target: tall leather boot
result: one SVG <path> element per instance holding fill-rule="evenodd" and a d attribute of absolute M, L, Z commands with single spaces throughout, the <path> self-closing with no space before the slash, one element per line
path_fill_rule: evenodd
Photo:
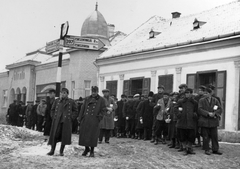
<path fill-rule="evenodd" d="M 89 157 L 94 157 L 94 147 L 91 147 L 90 153 Z"/>
<path fill-rule="evenodd" d="M 90 148 L 86 146 L 84 152 L 83 151 L 82 156 L 88 156 L 86 155 L 90 152 Z"/>
<path fill-rule="evenodd" d="M 51 148 L 50 152 L 49 152 L 46 154 L 50 156 L 54 155 L 55 150 L 56 146 L 56 144 L 55 142 L 52 146 L 51 144 Z"/>
<path fill-rule="evenodd" d="M 63 154 L 64 151 L 65 145 L 62 144 L 60 148 L 60 156 L 64 156 L 64 152 Z"/>

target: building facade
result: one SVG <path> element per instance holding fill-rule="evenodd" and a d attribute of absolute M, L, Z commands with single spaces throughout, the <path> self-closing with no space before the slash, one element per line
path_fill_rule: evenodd
<path fill-rule="evenodd" d="M 58 61 L 58 53 L 49 55 L 44 51 L 38 50 L 27 54 L 22 58 L 14 63 L 6 66 L 7 70 L 0 73 L 0 93 L 1 97 L 0 108 L 0 114 L 6 114 L 8 107 L 14 100 L 23 101 L 23 102 L 39 100 L 42 98 L 46 98 L 48 91 L 56 88 L 56 84 Z M 114 32 L 114 25 L 108 24 L 102 14 L 98 10 L 96 5 L 96 9 L 87 17 L 82 26 L 80 35 L 83 37 L 98 38 L 106 45 L 101 49 L 96 51 L 84 49 L 72 49 L 66 48 L 63 54 L 61 77 L 61 87 L 67 87 L 69 90 L 69 97 L 76 99 L 80 97 L 85 97 L 90 95 L 91 86 L 98 85 L 97 68 L 94 63 L 97 57 L 107 49 L 111 47 L 111 43 L 115 44 L 126 36 L 124 33 Z"/>
<path fill-rule="evenodd" d="M 174 12 L 172 19 L 166 19 L 156 16 L 152 17 L 119 43 L 103 53 L 100 56 L 96 61 L 98 68 L 100 90 L 104 88 L 108 88 L 120 98 L 121 94 L 132 95 L 138 93 L 146 95 L 150 91 L 157 92 L 158 85 L 164 85 L 167 92 L 178 91 L 178 87 L 181 83 L 185 83 L 197 93 L 197 90 L 200 85 L 206 85 L 211 84 L 216 87 L 215 92 L 220 99 L 224 110 L 221 117 L 220 128 L 226 131 L 240 131 L 239 91 L 239 80 L 240 70 L 239 66 L 240 60 L 240 2 L 236 1 L 216 8 L 193 15 L 181 17 Z"/>

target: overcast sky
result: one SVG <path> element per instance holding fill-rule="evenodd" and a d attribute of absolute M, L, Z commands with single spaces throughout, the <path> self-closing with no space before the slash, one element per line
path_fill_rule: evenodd
<path fill-rule="evenodd" d="M 26 55 L 26 54 L 44 46 L 49 41 L 57 39 L 60 33 L 60 25 L 66 21 L 69 21 L 69 35 L 80 35 L 82 24 L 86 17 L 93 12 L 95 8 L 96 0 L 0 0 L 0 59 L 0 71 L 4 69 L 6 64 L 10 64 Z M 177 11 L 183 14 L 180 16 L 182 16 L 196 13 L 213 8 L 217 6 L 231 2 L 232 0 L 98 0 L 98 9 L 103 15 L 108 23 L 114 24 L 116 29 L 128 34 L 130 33 L 144 22 L 154 15 L 157 15 L 166 18 L 171 18 L 171 12 Z"/>

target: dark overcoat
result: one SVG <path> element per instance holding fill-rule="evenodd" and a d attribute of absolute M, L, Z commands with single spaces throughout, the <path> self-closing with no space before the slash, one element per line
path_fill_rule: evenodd
<path fill-rule="evenodd" d="M 72 126 L 72 122 L 77 116 L 77 108 L 76 104 L 73 99 L 67 98 L 63 100 L 64 99 L 57 98 L 54 102 L 51 109 L 52 125 L 50 132 L 49 142 L 48 143 L 49 145 L 53 145 L 55 142 L 57 132 L 57 128 L 58 128 L 61 121 L 63 121 L 62 132 L 62 136 L 61 141 L 63 145 L 69 145 L 71 144 Z M 62 110 L 61 108 L 62 106 Z"/>
<path fill-rule="evenodd" d="M 103 115 L 106 110 L 106 103 L 103 97 L 99 96 L 95 97 L 90 96 L 86 98 L 81 108 L 81 110 L 78 119 L 80 123 L 79 136 L 79 145 L 83 146 L 96 147 L 98 142 L 98 139 L 100 131 L 100 126 L 99 124 L 103 117 Z"/>
<path fill-rule="evenodd" d="M 123 108 L 124 102 L 125 101 L 121 100 L 117 102 L 117 108 L 115 112 L 115 116 L 117 116 L 118 120 L 116 123 L 116 127 L 125 127 L 125 118 L 123 116 Z"/>
<path fill-rule="evenodd" d="M 195 129 L 196 127 L 197 112 L 198 108 L 198 103 L 192 98 L 184 98 L 179 100 L 176 105 L 176 110 L 178 111 L 177 116 L 178 120 L 177 121 L 176 127 L 182 129 Z M 179 111 L 178 110 L 179 107 L 182 107 L 183 110 L 181 112 Z"/>
<path fill-rule="evenodd" d="M 45 120 L 44 132 L 44 136 L 49 136 L 50 134 L 50 132 L 52 124 L 51 111 L 53 104 L 55 100 L 54 98 L 50 99 L 49 97 L 45 100 L 47 100 L 46 105 L 47 103 L 47 108 L 45 114 L 45 118 L 44 116 Z"/>
<path fill-rule="evenodd" d="M 219 102 L 216 98 L 212 97 L 210 102 L 209 103 L 208 98 L 205 97 L 205 98 L 200 99 L 199 104 L 198 110 L 199 118 L 198 123 L 199 127 L 209 127 L 207 128 L 215 127 L 219 126 L 219 120 L 222 112 L 222 108 Z M 211 117 L 207 114 L 210 112 L 214 112 L 216 113 L 216 116 L 212 117 Z M 213 109 L 215 105 L 219 107 L 218 108 L 215 112 Z"/>
<path fill-rule="evenodd" d="M 111 105 L 112 103 L 113 107 L 112 106 L 113 110 L 112 112 L 106 111 L 108 110 L 104 111 L 103 118 L 100 123 L 100 129 L 105 129 L 110 130 L 114 129 L 114 121 L 115 111 L 117 107 L 117 106 L 113 99 L 109 97 L 109 98 L 102 97 L 105 99 L 106 107 L 110 107 L 110 103 Z M 109 112 L 110 114 L 107 113 Z"/>
<path fill-rule="evenodd" d="M 130 100 L 126 102 L 123 107 L 123 116 L 126 117 L 124 118 L 129 117 L 129 119 L 135 119 L 135 113 L 133 109 L 134 103 L 134 101 L 132 100 Z"/>
<path fill-rule="evenodd" d="M 153 122 L 153 110 L 155 103 L 148 101 L 150 100 L 146 100 L 142 102 L 142 106 L 141 115 L 143 119 L 143 127 L 146 128 L 150 128 L 148 129 L 152 128 Z"/>
<path fill-rule="evenodd" d="M 141 103 L 137 104 L 136 113 L 136 118 L 137 120 L 136 125 L 136 129 L 139 129 L 137 130 L 142 129 L 143 129 L 143 123 L 140 122 L 140 118 L 142 118 L 142 114 L 143 102 L 145 101 L 141 101 L 139 102 Z"/>

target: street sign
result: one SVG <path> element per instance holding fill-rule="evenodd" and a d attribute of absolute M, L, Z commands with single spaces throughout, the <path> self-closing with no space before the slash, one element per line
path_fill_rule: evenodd
<path fill-rule="evenodd" d="M 47 42 L 46 45 L 45 51 L 48 53 L 52 53 L 58 51 L 60 47 L 60 39 L 55 40 L 50 42 Z"/>
<path fill-rule="evenodd" d="M 102 49 L 100 48 L 104 47 L 104 43 L 101 40 L 93 38 L 89 38 L 78 36 L 73 36 L 67 35 L 64 39 L 64 47 L 74 48 L 81 49 L 100 50 L 98 49 Z"/>
<path fill-rule="evenodd" d="M 67 34 L 68 33 L 69 25 L 68 21 L 66 22 L 65 23 L 61 25 L 61 32 L 60 39 L 64 39 L 64 38 Z"/>

